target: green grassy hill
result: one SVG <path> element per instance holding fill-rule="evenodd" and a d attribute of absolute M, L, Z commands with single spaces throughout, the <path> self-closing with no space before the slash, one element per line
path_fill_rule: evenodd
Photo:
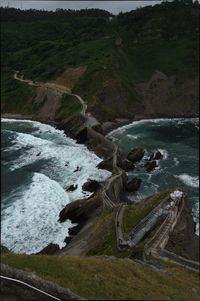
<path fill-rule="evenodd" d="M 86 66 L 86 70 L 74 84 L 72 91 L 80 94 L 89 104 L 89 109 L 101 121 L 111 120 L 117 117 L 132 117 L 137 114 L 144 115 L 160 115 L 167 112 L 168 114 L 193 113 L 197 110 L 198 90 L 198 28 L 199 6 L 198 2 L 176 0 L 172 2 L 164 2 L 158 5 L 145 7 L 126 13 L 121 13 L 117 16 L 112 16 L 107 12 L 100 10 L 83 10 L 78 12 L 59 10 L 55 12 L 36 11 L 32 10 L 24 11 L 8 8 L 1 8 L 2 71 L 2 112 L 7 113 L 21 110 L 21 113 L 37 113 L 38 108 L 34 106 L 34 91 L 20 83 L 14 84 L 12 78 L 13 70 L 20 70 L 25 78 L 44 82 L 55 80 L 68 69 Z M 152 86 L 148 84 L 156 69 L 167 76 L 164 80 L 157 78 Z M 21 105 L 19 110 L 18 101 Z"/>

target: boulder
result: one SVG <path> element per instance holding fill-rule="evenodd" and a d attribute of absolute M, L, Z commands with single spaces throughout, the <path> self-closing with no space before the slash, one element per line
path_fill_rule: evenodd
<path fill-rule="evenodd" d="M 113 168 L 113 159 L 112 157 L 107 159 L 106 159 L 99 163 L 97 166 L 98 169 L 105 169 L 112 172 Z"/>
<path fill-rule="evenodd" d="M 145 166 L 147 172 L 151 172 L 154 168 L 155 170 L 155 167 L 157 167 L 156 161 L 150 161 L 146 163 Z"/>
<path fill-rule="evenodd" d="M 95 180 L 88 179 L 88 180 L 87 182 L 83 184 L 82 189 L 82 190 L 91 192 L 95 192 L 102 186 Z"/>
<path fill-rule="evenodd" d="M 120 168 L 121 168 L 125 171 L 127 172 L 134 169 L 135 167 L 134 163 L 126 159 L 119 164 Z"/>
<path fill-rule="evenodd" d="M 127 159 L 132 162 L 134 163 L 135 162 L 140 161 L 143 157 L 145 152 L 144 149 L 137 147 L 139 148 L 135 148 L 131 150 L 127 156 Z"/>
<path fill-rule="evenodd" d="M 130 181 L 127 183 L 126 187 L 126 191 L 129 192 L 133 192 L 139 189 L 140 186 L 142 181 L 140 178 L 134 177 L 136 178 L 134 178 Z"/>
<path fill-rule="evenodd" d="M 66 187 L 66 191 L 71 192 L 77 189 L 78 185 L 77 184 L 75 185 L 74 184 L 70 185 L 67 189 Z"/>

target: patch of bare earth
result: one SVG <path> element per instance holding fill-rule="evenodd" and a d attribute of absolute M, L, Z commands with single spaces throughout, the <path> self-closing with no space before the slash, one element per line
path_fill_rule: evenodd
<path fill-rule="evenodd" d="M 47 120 L 53 120 L 55 116 L 55 114 L 59 107 L 61 102 L 61 97 L 62 93 L 58 92 L 59 91 L 53 89 L 49 89 L 44 85 L 45 86 L 38 87 L 37 90 L 37 94 L 35 99 L 35 103 L 39 106 L 41 106 L 40 110 L 39 108 L 38 116 L 40 119 Z"/>
<path fill-rule="evenodd" d="M 54 83 L 58 85 L 64 86 L 69 88 L 71 90 L 79 79 L 85 72 L 87 68 L 86 66 L 79 66 L 81 67 L 73 68 L 67 68 L 62 75 L 58 77 L 55 81 L 51 81 Z"/>

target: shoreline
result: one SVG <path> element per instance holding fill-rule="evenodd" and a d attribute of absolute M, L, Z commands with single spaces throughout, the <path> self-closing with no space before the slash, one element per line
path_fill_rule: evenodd
<path fill-rule="evenodd" d="M 186 119 L 195 118 L 199 118 L 199 112 L 196 112 L 192 113 L 185 113 L 165 115 L 159 114 L 161 115 L 137 115 L 134 117 L 130 119 L 125 118 L 113 119 L 116 121 L 111 121 L 112 124 L 108 125 L 106 129 L 101 133 L 104 137 L 105 136 L 114 130 L 124 126 L 129 125 L 136 121 L 140 121 L 154 119 L 182 119 L 182 118 Z M 39 122 L 50 125 L 57 128 L 62 130 L 62 126 L 66 124 L 61 121 L 57 122 L 53 120 L 46 120 L 40 119 L 33 115 L 28 115 L 9 113 L 5 113 L 1 114 L 1 120 L 2 118 L 9 119 L 24 120 L 29 120 Z M 67 136 L 68 134 L 70 138 L 77 139 L 71 136 L 73 136 L 69 131 L 65 130 L 63 130 Z M 102 126 L 106 123 L 102 123 L 101 126 Z"/>
<path fill-rule="evenodd" d="M 117 147 L 117 145 L 112 141 L 106 137 L 107 134 L 119 128 L 124 126 L 129 125 L 135 121 L 154 119 L 163 119 L 188 118 L 199 118 L 199 115 L 195 114 L 186 115 L 181 114 L 178 116 L 165 116 L 159 117 L 157 116 L 154 118 L 151 116 L 138 116 L 131 120 L 126 120 L 125 122 L 122 118 L 122 121 L 117 123 L 113 126 L 109 128 L 106 133 L 100 134 L 102 135 L 104 139 L 108 140 L 115 146 L 113 147 Z M 47 124 L 59 129 L 62 130 L 62 125 L 66 125 L 63 122 L 47 121 L 34 118 L 35 116 L 16 114 L 3 114 L 2 113 L 1 118 L 11 119 L 22 120 L 29 120 L 44 123 L 42 124 Z M 78 235 L 79 231 L 74 235 L 72 236 L 72 240 L 65 246 L 56 252 L 55 255 L 61 253 L 59 252 L 63 251 L 70 246 L 71 241 Z M 98 152 L 97 154 L 95 147 L 89 148 L 88 147 L 87 142 L 82 143 L 80 144 L 84 144 L 87 147 L 89 151 L 95 152 L 94 153 L 99 157 L 100 157 Z M 76 137 L 71 137 L 73 136 L 68 133 L 68 131 L 63 129 L 64 134 L 68 137 L 72 138 L 76 140 Z M 119 173 L 114 171 L 113 169 L 111 177 L 115 177 Z M 110 181 L 108 177 L 107 181 L 106 179 L 104 185 L 106 187 L 109 181 Z M 95 137 L 91 137 L 91 141 L 95 142 Z M 113 155 L 114 161 L 116 156 L 116 155 L 113 151 Z M 95 131 L 95 129 L 92 130 L 97 134 L 99 134 L 99 133 Z M 68 234 L 65 238 L 70 237 Z M 102 162 L 106 159 L 102 157 L 103 161 Z M 30 118 L 31 116 L 31 119 L 27 119 L 27 117 Z M 87 201 L 87 197 L 85 200 Z M 118 169 L 118 164 L 117 167 Z M 87 220 L 86 223 L 87 225 Z M 41 252 L 43 251 L 42 249 Z"/>

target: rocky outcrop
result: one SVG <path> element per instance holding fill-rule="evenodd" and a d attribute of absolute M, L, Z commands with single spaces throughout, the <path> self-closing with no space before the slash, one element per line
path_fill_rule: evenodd
<path fill-rule="evenodd" d="M 127 156 L 127 159 L 132 162 L 134 163 L 135 162 L 139 161 L 143 158 L 144 154 L 144 149 L 143 149 L 139 147 L 137 148 L 135 148 L 131 150 Z"/>
<path fill-rule="evenodd" d="M 101 205 L 101 203 L 98 198 L 99 197 L 95 196 L 86 200 L 87 199 L 84 199 L 78 200 L 68 204 L 67 206 L 62 209 L 59 215 L 59 221 L 62 222 L 67 221 L 65 220 L 70 219 L 72 223 L 83 223 L 90 218 Z"/>
<path fill-rule="evenodd" d="M 195 233 L 195 224 L 193 220 L 192 213 L 192 209 L 191 205 L 189 201 L 185 200 L 184 206 L 180 216 L 174 229 L 173 232 L 170 233 L 169 240 L 166 246 L 166 249 L 178 255 L 186 258 L 190 260 L 199 261 L 199 238 Z"/>
<path fill-rule="evenodd" d="M 95 180 L 88 179 L 88 180 L 87 182 L 83 184 L 82 189 L 82 190 L 92 192 L 96 192 L 99 188 L 100 190 L 101 185 Z"/>
<path fill-rule="evenodd" d="M 43 249 L 41 249 L 43 250 L 37 253 L 38 255 L 43 254 L 53 255 L 57 253 L 60 249 L 58 245 L 56 244 L 50 243 L 52 244 L 50 244 Z"/>
<path fill-rule="evenodd" d="M 139 188 L 141 184 L 142 180 L 136 177 L 134 178 L 130 181 L 127 183 L 125 188 L 127 192 L 133 192 L 139 189 Z"/>
<path fill-rule="evenodd" d="M 145 163 L 145 167 L 147 172 L 150 172 L 157 167 L 157 165 L 156 161 L 152 161 Z"/>
<path fill-rule="evenodd" d="M 1 247 L 1 253 L 10 253 L 11 251 L 6 247 L 2 245 L 0 245 Z"/>
<path fill-rule="evenodd" d="M 160 151 L 156 151 L 152 153 L 151 154 L 149 159 L 150 161 L 153 160 L 158 160 L 162 159 L 163 156 L 161 152 Z"/>

